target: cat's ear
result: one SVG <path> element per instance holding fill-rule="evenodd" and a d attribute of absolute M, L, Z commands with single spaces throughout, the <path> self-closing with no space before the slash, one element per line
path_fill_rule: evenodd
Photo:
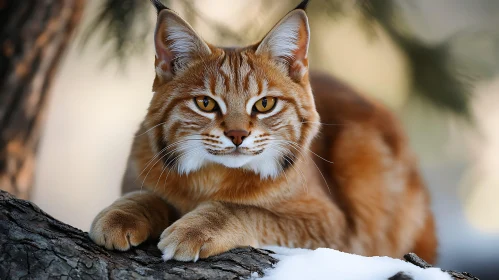
<path fill-rule="evenodd" d="M 298 82 L 303 78 L 308 71 L 308 52 L 310 35 L 308 19 L 304 10 L 300 8 L 294 10 L 289 13 L 278 23 L 274 27 L 264 38 L 259 44 L 256 50 L 256 55 L 265 55 L 286 67 L 289 74 L 292 79 Z"/>
<path fill-rule="evenodd" d="M 170 9 L 158 9 L 158 18 L 154 38 L 156 54 L 156 75 L 160 83 L 168 82 L 173 78 L 175 74 L 182 70 L 195 60 L 200 59 L 211 54 L 210 48 L 192 28 L 191 26 Z"/>

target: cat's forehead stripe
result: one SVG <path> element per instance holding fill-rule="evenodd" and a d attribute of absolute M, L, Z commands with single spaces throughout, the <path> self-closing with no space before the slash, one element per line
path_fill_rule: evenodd
<path fill-rule="evenodd" d="M 230 63 L 230 55 L 226 53 L 225 53 L 222 59 L 222 62 L 220 68 L 220 72 L 227 76 L 233 75 L 232 74 Z"/>
<path fill-rule="evenodd" d="M 251 68 L 250 68 L 247 56 L 243 54 L 241 54 L 242 60 L 242 62 L 239 70 L 240 74 L 241 77 L 245 77 L 250 74 Z"/>
<path fill-rule="evenodd" d="M 262 81 L 262 78 L 257 77 L 253 63 L 246 53 L 237 51 L 233 49 L 225 49 L 218 62 L 218 68 L 215 72 L 215 77 L 210 77 L 209 87 L 205 81 L 205 88 L 215 95 L 234 93 L 249 95 L 249 96 L 260 95 L 264 93 L 264 88 L 263 83 L 267 83 L 267 81 Z"/>
<path fill-rule="evenodd" d="M 219 94 L 227 91 L 227 87 L 228 83 L 225 81 L 228 81 L 227 77 L 221 75 L 217 75 L 215 79 L 215 88 L 214 86 L 215 91 L 212 93 L 215 95 L 219 95 Z"/>

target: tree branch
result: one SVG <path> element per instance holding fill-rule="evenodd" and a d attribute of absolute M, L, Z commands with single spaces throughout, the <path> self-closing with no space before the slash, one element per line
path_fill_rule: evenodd
<path fill-rule="evenodd" d="M 52 278 L 75 279 L 228 279 L 243 279 L 260 277 L 264 275 L 264 270 L 271 268 L 279 261 L 271 256 L 271 251 L 247 247 L 232 250 L 226 253 L 193 263 L 176 262 L 172 261 L 166 262 L 162 261 L 160 252 L 152 242 L 126 252 L 108 251 L 94 244 L 89 238 L 87 233 L 58 221 L 41 210 L 37 206 L 30 202 L 18 199 L 4 191 L 0 191 L 0 279 L 45 279 Z M 406 260 L 425 269 L 428 265 L 414 254 L 406 255 Z M 455 279 L 476 280 L 472 275 L 449 272 Z M 395 275 L 392 279 L 408 279 L 401 275 Z"/>
<path fill-rule="evenodd" d="M 404 259 L 408 262 L 422 268 L 428 268 L 433 267 L 414 253 L 409 253 L 404 256 Z M 465 272 L 458 272 L 450 270 L 442 270 L 450 274 L 453 279 L 462 280 L 480 280 L 469 273 Z"/>
<path fill-rule="evenodd" d="M 248 278 L 252 276 L 263 276 L 263 271 L 273 266 L 278 261 L 271 256 L 269 251 L 251 248 L 242 248 L 214 257 L 194 263 L 172 262 L 162 262 L 160 251 L 156 248 L 155 244 L 149 243 L 127 252 L 108 251 L 94 244 L 89 238 L 87 233 L 60 222 L 45 213 L 36 206 L 30 202 L 17 199 L 5 192 L 0 191 L 0 279 L 19 279 L 23 277 L 41 279 L 66 276 L 72 279 L 133 279 L 150 277 L 152 279 L 231 279 Z"/>

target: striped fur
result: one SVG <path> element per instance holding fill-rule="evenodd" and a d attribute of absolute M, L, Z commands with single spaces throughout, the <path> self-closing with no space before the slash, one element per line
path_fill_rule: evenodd
<path fill-rule="evenodd" d="M 93 222 L 90 235 L 95 242 L 110 249 L 126 250 L 150 238 L 160 238 L 158 246 L 163 251 L 163 258 L 191 261 L 221 253 L 235 247 L 274 245 L 308 248 L 328 247 L 368 256 L 382 255 L 400 257 L 412 250 L 430 262 L 435 261 L 436 253 L 435 231 L 427 191 L 420 177 L 416 161 L 396 120 L 384 107 L 357 94 L 353 90 L 330 77 L 319 73 L 309 73 L 307 59 L 309 31 L 306 15 L 302 10 L 291 11 L 259 44 L 243 48 L 218 48 L 206 43 L 185 23 L 169 10 L 161 10 L 159 14 L 155 46 L 161 48 L 156 60 L 157 74 L 153 85 L 154 95 L 146 117 L 135 139 L 123 184 L 123 191 L 129 193 L 101 212 Z M 267 113 L 255 113 L 253 104 L 265 96 L 278 98 L 275 107 Z M 215 112 L 204 112 L 193 102 L 196 96 L 207 96 L 216 101 L 219 107 Z M 225 132 L 234 130 L 251 132 L 237 149 Z M 183 60 L 182 70 L 176 71 L 177 58 Z M 176 57 L 181 51 L 190 55 Z"/>

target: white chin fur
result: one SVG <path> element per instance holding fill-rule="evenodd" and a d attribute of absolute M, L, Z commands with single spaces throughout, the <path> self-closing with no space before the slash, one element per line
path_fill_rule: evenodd
<path fill-rule="evenodd" d="M 279 174 L 281 170 L 279 165 L 274 159 L 275 155 L 272 155 L 270 151 L 266 151 L 258 156 L 243 155 L 231 156 L 233 155 L 223 156 L 213 156 L 207 157 L 208 160 L 221 164 L 229 168 L 241 168 L 255 173 L 260 175 L 261 179 L 276 178 Z"/>
<path fill-rule="evenodd" d="M 205 159 L 204 160 L 204 155 L 198 155 L 194 156 L 190 156 L 182 157 L 179 159 L 178 172 L 181 174 L 188 174 L 192 172 L 196 171 L 202 167 L 204 163 Z"/>
<path fill-rule="evenodd" d="M 258 156 L 242 155 L 232 155 L 216 156 L 208 153 L 204 153 L 189 157 L 182 157 L 179 161 L 179 173 L 188 174 L 197 170 L 203 166 L 207 162 L 212 162 L 220 164 L 228 168 L 241 168 L 258 174 L 262 179 L 275 178 L 278 176 L 281 170 L 279 164 L 274 160 L 275 156 L 271 151 L 266 151 Z"/>

